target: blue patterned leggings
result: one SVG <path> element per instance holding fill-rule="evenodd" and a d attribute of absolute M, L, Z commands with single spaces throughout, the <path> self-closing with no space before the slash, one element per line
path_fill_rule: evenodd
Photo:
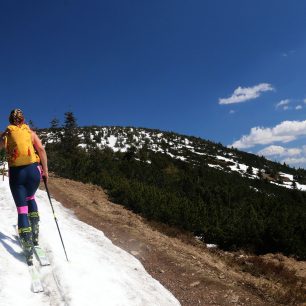
<path fill-rule="evenodd" d="M 40 167 L 37 162 L 29 165 L 23 166 L 14 167 L 10 167 L 9 172 L 9 181 L 11 192 L 13 196 L 17 209 L 18 213 L 18 228 L 25 228 L 30 227 L 28 216 L 29 213 L 34 213 L 38 214 L 38 208 L 35 199 L 34 195 L 38 188 L 40 181 L 41 175 Z"/>

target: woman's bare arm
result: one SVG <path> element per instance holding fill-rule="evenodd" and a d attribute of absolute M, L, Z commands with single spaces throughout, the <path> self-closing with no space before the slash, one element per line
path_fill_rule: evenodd
<path fill-rule="evenodd" d="M 7 136 L 8 132 L 8 130 L 7 130 L 1 134 L 0 139 L 0 149 L 4 148 L 5 146 L 5 137 Z"/>
<path fill-rule="evenodd" d="M 31 131 L 32 135 L 32 141 L 35 148 L 39 155 L 41 162 L 43 170 L 43 176 L 45 176 L 48 181 L 48 170 L 47 155 L 45 150 L 41 142 L 41 141 L 35 132 Z"/>

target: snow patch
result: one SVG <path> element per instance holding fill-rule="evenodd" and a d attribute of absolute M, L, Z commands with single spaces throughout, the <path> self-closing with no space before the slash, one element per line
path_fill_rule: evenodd
<path fill-rule="evenodd" d="M 134 257 L 116 246 L 100 231 L 78 220 L 70 210 L 63 208 L 59 202 L 53 200 L 54 207 L 70 261 L 66 261 L 46 192 L 39 190 L 36 194 L 36 199 L 39 205 L 41 222 L 40 227 L 40 243 L 47 252 L 51 262 L 51 267 L 41 267 L 42 280 L 45 292 L 40 294 L 31 293 L 29 272 L 16 237 L 14 226 L 17 218 L 15 206 L 10 191 L 7 177 L 4 181 L 0 180 L 0 204 L 1 208 L 0 225 L 0 305 L 21 305 L 25 306 L 40 305 L 68 305 L 72 306 L 87 305 L 126 306 L 138 306 L 151 305 L 176 306 L 180 304 L 173 295 L 147 273 L 141 263 Z"/>

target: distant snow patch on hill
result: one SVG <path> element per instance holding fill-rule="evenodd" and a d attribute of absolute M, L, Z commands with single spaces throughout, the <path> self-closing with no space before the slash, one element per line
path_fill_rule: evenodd
<path fill-rule="evenodd" d="M 128 152 L 132 147 L 138 150 L 145 148 L 154 152 L 159 153 L 166 154 L 172 158 L 185 162 L 201 166 L 205 165 L 221 171 L 231 172 L 235 172 L 246 178 L 253 179 L 258 179 L 259 175 L 263 174 L 265 178 L 272 183 L 289 189 L 296 188 L 300 190 L 306 190 L 306 185 L 296 182 L 292 174 L 280 172 L 278 179 L 272 177 L 266 174 L 266 169 L 259 169 L 256 167 L 252 167 L 242 162 L 238 151 L 232 152 L 230 149 L 214 143 L 193 137 L 189 137 L 173 133 L 141 128 L 123 127 L 85 127 L 79 129 L 79 137 L 81 142 L 78 146 L 86 149 L 92 146 L 95 146 L 101 149 L 105 148 L 109 148 L 116 152 Z M 56 140 L 55 133 L 48 130 L 39 132 L 42 138 L 44 143 L 52 143 Z M 57 132 L 63 134 L 62 129 Z"/>

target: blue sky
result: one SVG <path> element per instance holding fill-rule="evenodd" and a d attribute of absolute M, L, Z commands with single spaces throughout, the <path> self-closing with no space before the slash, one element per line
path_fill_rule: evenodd
<path fill-rule="evenodd" d="M 245 151 L 262 154 L 273 160 L 284 161 L 294 166 L 306 166 L 306 99 L 306 2 L 277 0 L 221 0 L 161 0 L 147 1 L 113 0 L 9 1 L 0 0 L 0 130 L 5 128 L 9 111 L 13 108 L 22 108 L 27 118 L 33 120 L 37 127 L 48 127 L 52 118 L 56 117 L 63 121 L 64 112 L 73 111 L 80 125 L 117 125 L 156 128 L 200 137 L 228 145 L 233 145 Z"/>

